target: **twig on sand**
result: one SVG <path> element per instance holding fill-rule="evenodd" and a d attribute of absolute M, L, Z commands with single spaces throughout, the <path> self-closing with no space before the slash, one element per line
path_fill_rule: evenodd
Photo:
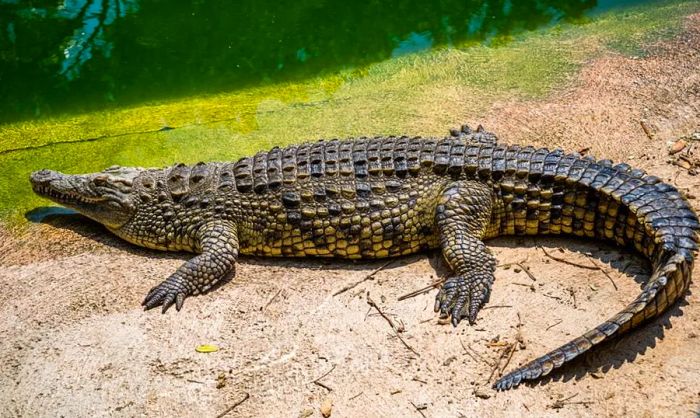
<path fill-rule="evenodd" d="M 529 288 L 533 293 L 534 291 L 535 293 L 536 289 L 533 283 L 529 284 L 516 282 L 514 282 L 511 284 Z"/>
<path fill-rule="evenodd" d="M 463 341 L 460 338 L 460 343 L 462 346 L 466 354 L 476 361 L 479 361 L 479 360 L 484 363 L 491 367 L 492 367 L 492 364 L 478 353 L 475 350 L 471 349 L 465 345 Z M 478 356 L 478 360 L 477 359 Z"/>
<path fill-rule="evenodd" d="M 486 382 L 488 385 L 491 381 L 496 372 L 499 368 L 501 362 L 505 357 L 510 355 L 510 351 L 514 349 L 515 349 L 516 346 L 514 342 L 502 352 L 500 356 L 494 363 L 492 366 L 492 369 Z"/>
<path fill-rule="evenodd" d="M 640 120 L 640 124 L 644 132 L 648 138 L 648 139 L 653 140 L 653 135 L 650 130 L 645 121 L 644 119 Z"/>
<path fill-rule="evenodd" d="M 562 323 L 564 321 L 561 319 L 559 320 L 546 328 L 545 330 L 548 330 Z"/>
<path fill-rule="evenodd" d="M 387 322 L 390 326 L 395 335 L 402 343 L 407 349 L 419 357 L 420 357 L 420 354 L 408 344 L 405 341 L 401 336 L 396 326 L 392 320 L 387 316 L 371 298 L 369 292 L 367 292 L 366 299 L 368 304 L 376 310 Z"/>
<path fill-rule="evenodd" d="M 422 411 L 422 410 L 428 408 L 424 405 L 421 405 L 419 406 L 414 403 L 411 401 L 410 400 L 411 405 L 419 412 L 422 417 L 426 418 L 425 414 Z"/>
<path fill-rule="evenodd" d="M 364 282 L 373 278 L 375 274 L 383 269 L 395 260 L 389 260 L 379 267 L 370 273 L 361 280 L 347 286 L 335 292 L 332 296 L 336 296 L 354 288 L 360 284 Z"/>
<path fill-rule="evenodd" d="M 513 356 L 515 351 L 517 351 L 517 347 L 518 347 L 517 343 L 512 343 L 509 348 L 507 357 L 505 363 L 500 368 L 499 372 L 499 376 L 501 376 L 506 368 L 509 364 Z"/>
<path fill-rule="evenodd" d="M 263 311 L 264 313 L 267 309 L 272 303 L 280 294 L 282 290 L 281 287 L 275 294 L 266 304 L 263 309 Z"/>
<path fill-rule="evenodd" d="M 398 301 L 403 301 L 403 300 L 418 296 L 431 290 L 444 282 L 444 278 L 439 280 L 435 281 L 429 285 L 422 288 L 403 295 L 398 298 Z"/>
<path fill-rule="evenodd" d="M 348 399 L 349 400 L 353 400 L 362 395 L 364 393 L 363 391 L 355 395 Z"/>
<path fill-rule="evenodd" d="M 543 296 L 560 301 L 562 300 L 562 298 L 558 296 L 553 295 L 544 293 L 542 293 Z"/>
<path fill-rule="evenodd" d="M 228 408 L 216 417 L 217 418 L 221 418 L 225 416 L 231 412 L 236 408 L 249 399 L 250 395 L 246 392 L 243 398 L 230 407 Z"/>
<path fill-rule="evenodd" d="M 492 306 L 487 306 L 482 308 L 482 310 L 490 309 L 503 308 L 511 308 L 514 306 L 510 305 L 490 305 Z"/>
<path fill-rule="evenodd" d="M 585 265 L 577 263 L 552 255 L 548 252 L 546 250 L 544 247 L 538 246 L 544 253 L 545 256 L 556 261 L 563 263 L 581 268 L 592 270 L 600 270 L 599 266 L 595 266 Z"/>
<path fill-rule="evenodd" d="M 526 267 L 521 263 L 523 262 L 510 262 L 512 263 L 507 263 L 499 265 L 496 267 L 507 268 L 508 268 L 512 266 L 516 266 L 518 267 L 528 275 L 531 280 L 536 281 L 537 281 L 537 278 L 530 272 L 528 267 Z"/>
<path fill-rule="evenodd" d="M 592 401 L 579 401 L 569 402 L 569 401 L 579 395 L 576 392 L 575 394 L 564 399 L 557 400 L 553 404 L 549 405 L 549 408 L 554 409 L 560 409 L 567 405 L 581 404 L 584 405 L 592 404 L 594 402 Z"/>
<path fill-rule="evenodd" d="M 544 253 L 547 257 L 556 261 L 581 268 L 591 270 L 599 270 L 609 279 L 616 291 L 619 290 L 614 280 L 606 270 L 606 269 L 601 266 L 588 254 L 588 258 L 592 265 L 586 265 L 577 263 L 561 258 L 552 255 L 546 251 L 543 247 L 539 247 Z"/>
<path fill-rule="evenodd" d="M 616 291 L 618 291 L 618 287 L 615 282 L 613 278 L 611 276 L 606 270 L 606 269 L 599 265 L 593 258 L 589 256 L 589 259 L 593 265 L 599 269 L 609 280 L 613 286 Z"/>
<path fill-rule="evenodd" d="M 322 387 L 330 392 L 334 391 L 333 390 L 332 388 L 326 385 L 319 381 L 329 375 L 336 367 L 336 365 L 333 365 L 331 369 L 318 378 L 313 381 L 312 383 L 313 383 L 321 387 Z"/>
<path fill-rule="evenodd" d="M 524 348 L 524 343 L 521 331 L 522 323 L 521 317 L 519 312 L 517 313 L 518 321 L 516 337 L 516 341 L 512 345 L 508 357 L 506 361 L 500 370 L 499 375 L 502 375 L 505 370 L 509 364 L 512 358 L 514 353 L 519 347 Z"/>
<path fill-rule="evenodd" d="M 521 330 L 522 324 L 521 315 L 517 313 L 518 318 L 517 333 L 516 331 L 515 341 L 507 346 L 493 366 L 490 374 L 486 382 L 488 385 L 498 369 L 499 375 L 500 377 L 511 361 L 514 354 L 522 344 L 524 349 L 524 341 Z M 501 366 L 501 362 L 505 359 L 505 362 Z"/>

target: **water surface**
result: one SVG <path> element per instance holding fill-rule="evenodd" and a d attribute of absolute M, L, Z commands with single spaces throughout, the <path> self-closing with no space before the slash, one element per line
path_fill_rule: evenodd
<path fill-rule="evenodd" d="M 238 89 L 245 87 L 300 79 L 363 65 L 430 48 L 476 42 L 493 42 L 524 31 L 564 21 L 581 21 L 587 16 L 618 4 L 610 0 L 504 0 L 380 1 L 354 2 L 343 0 L 236 0 L 201 0 L 190 2 L 166 0 L 82 0 L 42 1 L 0 0 L 0 123 L 53 116 Z M 627 0 L 626 4 L 643 2 Z"/>

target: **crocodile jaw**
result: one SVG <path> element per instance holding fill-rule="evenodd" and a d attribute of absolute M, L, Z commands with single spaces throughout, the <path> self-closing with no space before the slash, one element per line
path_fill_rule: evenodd
<path fill-rule="evenodd" d="M 63 206 L 73 209 L 86 216 L 112 229 L 118 229 L 131 218 L 133 212 L 128 203 L 128 198 L 122 194 L 104 187 L 96 187 L 94 180 L 100 174 L 74 175 L 68 175 L 50 170 L 42 170 L 31 173 L 30 180 L 34 192 Z"/>

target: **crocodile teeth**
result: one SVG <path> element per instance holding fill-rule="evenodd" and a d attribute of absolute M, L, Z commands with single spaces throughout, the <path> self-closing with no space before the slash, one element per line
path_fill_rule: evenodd
<path fill-rule="evenodd" d="M 75 193 L 65 193 L 57 191 L 47 186 L 40 186 L 36 188 L 37 192 L 41 194 L 55 199 L 64 202 L 92 203 L 99 201 L 99 199 L 94 199 Z"/>

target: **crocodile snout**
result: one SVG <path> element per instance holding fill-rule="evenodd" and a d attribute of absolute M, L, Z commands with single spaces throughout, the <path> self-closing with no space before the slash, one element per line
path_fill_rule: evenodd
<path fill-rule="evenodd" d="M 46 169 L 43 169 L 38 171 L 32 172 L 30 176 L 30 181 L 34 184 L 46 184 L 52 180 L 60 178 L 61 174 L 55 171 L 50 170 Z"/>

